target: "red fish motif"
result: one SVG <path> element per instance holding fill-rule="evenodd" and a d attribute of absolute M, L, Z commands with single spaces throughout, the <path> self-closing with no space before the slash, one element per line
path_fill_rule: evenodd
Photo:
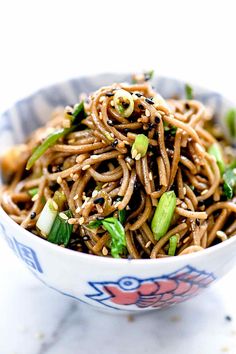
<path fill-rule="evenodd" d="M 141 279 L 127 276 L 120 279 L 116 282 L 112 281 L 98 282 L 90 282 L 90 284 L 96 291 L 95 295 L 94 293 L 86 296 L 106 306 L 119 309 L 125 305 L 130 307 L 133 306 L 144 309 L 149 308 L 164 308 L 186 300 L 198 293 L 200 289 L 205 288 L 215 279 L 213 274 L 198 270 L 190 266 L 186 266 L 178 271 L 167 275 L 145 279 Z"/>

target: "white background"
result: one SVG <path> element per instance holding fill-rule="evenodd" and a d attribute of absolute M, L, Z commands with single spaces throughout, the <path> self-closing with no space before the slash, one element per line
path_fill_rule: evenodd
<path fill-rule="evenodd" d="M 155 69 L 156 74 L 172 76 L 219 91 L 236 102 L 236 43 L 235 39 L 236 31 L 235 1 L 224 0 L 172 1 L 165 0 L 159 1 L 144 0 L 56 1 L 24 1 L 0 0 L 0 110 L 4 110 L 16 100 L 45 85 L 75 76 L 104 72 L 135 72 L 145 69 Z M 224 316 L 228 313 L 236 315 L 235 296 L 235 270 L 224 280 L 206 295 L 175 310 L 160 315 L 159 320 L 153 316 L 144 318 L 146 323 L 139 319 L 129 329 L 123 320 L 109 319 L 103 315 L 101 319 L 109 338 L 100 335 L 97 346 L 83 335 L 83 322 L 95 336 L 95 326 L 100 326 L 97 313 L 82 309 L 73 320 L 62 344 L 58 339 L 56 351 L 42 349 L 36 339 L 38 329 L 46 333 L 46 340 L 53 342 L 53 325 L 52 318 L 59 321 L 59 307 L 64 309 L 69 303 L 36 284 L 0 242 L 1 251 L 0 256 L 0 354 L 40 354 L 119 353 L 117 334 L 124 327 L 121 349 L 122 353 L 148 353 L 215 354 L 225 352 L 236 354 L 235 320 L 229 324 L 225 323 Z M 170 316 L 182 313 L 184 320 L 171 325 Z M 160 326 L 161 336 L 152 327 Z M 145 338 L 140 341 L 140 337 L 144 332 Z M 116 344 L 116 350 L 112 345 L 113 339 Z M 116 327 L 113 332 L 113 322 Z"/>

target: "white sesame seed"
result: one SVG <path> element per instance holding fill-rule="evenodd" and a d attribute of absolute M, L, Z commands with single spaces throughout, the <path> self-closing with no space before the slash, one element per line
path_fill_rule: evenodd
<path fill-rule="evenodd" d="M 105 96 L 101 96 L 99 100 L 100 104 L 101 103 L 105 100 Z"/>
<path fill-rule="evenodd" d="M 94 190 L 92 193 L 92 197 L 95 198 L 98 194 L 98 190 Z"/>
<path fill-rule="evenodd" d="M 71 218 L 68 220 L 68 224 L 73 225 L 76 223 L 76 219 L 75 218 Z"/>
<path fill-rule="evenodd" d="M 67 215 L 65 213 L 61 212 L 60 211 L 59 215 L 62 219 L 67 220 L 69 219 Z"/>
<path fill-rule="evenodd" d="M 227 240 L 227 236 L 226 233 L 220 230 L 216 232 L 216 235 L 223 241 Z"/>
<path fill-rule="evenodd" d="M 138 153 L 135 158 L 135 160 L 140 160 L 141 156 L 141 153 Z"/>
<path fill-rule="evenodd" d="M 145 111 L 145 115 L 148 117 L 152 114 L 150 112 L 147 108 Z"/>
<path fill-rule="evenodd" d="M 183 187 L 183 193 L 185 196 L 187 192 L 186 187 Z"/>
<path fill-rule="evenodd" d="M 85 164 L 82 168 L 82 170 L 86 170 L 90 168 L 91 167 L 88 163 L 86 166 Z"/>
<path fill-rule="evenodd" d="M 145 248 L 147 248 L 151 245 L 151 241 L 148 241 L 145 246 Z"/>
<path fill-rule="evenodd" d="M 63 179 L 59 176 L 57 179 L 57 183 L 60 184 L 61 184 L 62 180 Z"/>
<path fill-rule="evenodd" d="M 152 172 L 149 172 L 149 178 L 152 182 L 153 179 Z"/>
<path fill-rule="evenodd" d="M 71 173 L 70 176 L 73 180 L 73 173 Z"/>
<path fill-rule="evenodd" d="M 183 240 L 183 242 L 184 244 L 188 242 L 190 238 L 189 236 L 187 237 Z"/>
<path fill-rule="evenodd" d="M 39 196 L 38 193 L 34 195 L 31 200 L 34 202 L 37 200 L 38 200 Z"/>
<path fill-rule="evenodd" d="M 182 201 L 181 206 L 182 208 L 187 209 L 187 204 L 183 202 Z"/>
<path fill-rule="evenodd" d="M 77 213 L 79 213 L 81 209 L 80 205 L 79 207 L 76 207 L 78 208 L 74 211 Z"/>
<path fill-rule="evenodd" d="M 105 256 L 109 255 L 108 254 L 108 249 L 104 246 L 102 249 L 102 254 Z"/>
<path fill-rule="evenodd" d="M 90 158 L 92 159 L 96 159 L 100 157 L 97 155 L 91 155 Z"/>
<path fill-rule="evenodd" d="M 110 136 L 114 138 L 115 137 L 114 133 L 110 133 Z"/>
<path fill-rule="evenodd" d="M 74 180 L 72 181 L 77 181 L 79 177 L 78 174 L 74 174 L 72 179 Z"/>
<path fill-rule="evenodd" d="M 84 222 L 84 217 L 80 217 L 79 220 L 79 225 L 82 225 Z"/>
<path fill-rule="evenodd" d="M 113 108 L 115 105 L 114 104 L 114 100 L 111 100 L 110 104 Z"/>
<path fill-rule="evenodd" d="M 204 195 L 208 193 L 208 189 L 206 189 L 202 191 L 201 194 L 202 195 Z"/>
<path fill-rule="evenodd" d="M 130 206 L 128 204 L 125 209 L 128 210 L 130 210 Z"/>
<path fill-rule="evenodd" d="M 133 159 L 137 156 L 138 152 L 136 149 L 132 149 L 132 157 Z"/>

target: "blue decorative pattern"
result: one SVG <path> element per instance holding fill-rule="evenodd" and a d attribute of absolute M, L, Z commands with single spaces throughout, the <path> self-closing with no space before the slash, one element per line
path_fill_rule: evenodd
<path fill-rule="evenodd" d="M 118 279 L 118 281 L 92 282 L 89 283 L 91 287 L 96 291 L 92 294 L 85 295 L 89 298 L 107 307 L 118 309 L 125 306 L 130 306 L 142 309 L 155 308 L 164 308 L 184 301 L 191 297 L 195 296 L 200 290 L 207 287 L 215 278 L 214 274 L 204 271 L 200 271 L 190 266 L 186 266 L 175 272 L 163 276 L 144 279 L 128 276 Z"/>
<path fill-rule="evenodd" d="M 32 248 L 21 243 L 14 238 L 9 237 L 6 232 L 5 228 L 0 222 L 0 228 L 8 245 L 13 251 L 27 266 L 36 271 L 40 273 L 43 273 L 43 271 L 39 261 L 36 253 Z"/>

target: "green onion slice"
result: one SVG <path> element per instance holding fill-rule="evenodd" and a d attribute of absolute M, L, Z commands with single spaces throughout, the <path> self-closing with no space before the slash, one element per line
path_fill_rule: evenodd
<path fill-rule="evenodd" d="M 185 93 L 186 99 L 190 100 L 193 99 L 193 88 L 188 84 L 186 84 L 185 87 Z"/>
<path fill-rule="evenodd" d="M 175 256 L 176 248 L 177 248 L 178 240 L 179 239 L 178 235 L 175 235 L 171 236 L 169 240 L 169 244 L 168 255 L 171 256 Z"/>
<path fill-rule="evenodd" d="M 124 251 L 126 248 L 126 243 L 125 232 L 123 227 L 119 220 L 113 217 L 109 217 L 101 221 L 102 224 L 104 228 L 108 231 L 111 236 L 111 253 L 114 258 L 120 258 L 120 256 Z"/>
<path fill-rule="evenodd" d="M 231 137 L 234 138 L 236 137 L 236 109 L 230 109 L 227 113 L 225 118 L 226 120 L 226 121 L 229 131 Z"/>
<path fill-rule="evenodd" d="M 31 156 L 28 161 L 26 167 L 27 170 L 30 170 L 31 168 L 38 159 L 52 146 L 61 138 L 65 136 L 69 133 L 76 129 L 82 120 L 84 118 L 85 118 L 86 114 L 84 110 L 84 105 L 83 100 L 75 109 L 74 114 L 73 112 L 72 127 L 70 128 L 64 128 L 56 130 L 52 133 L 48 135 L 41 145 L 40 145 L 36 148 Z"/>
<path fill-rule="evenodd" d="M 62 212 L 57 215 L 47 238 L 48 241 L 56 244 L 61 245 L 67 246 L 70 240 L 73 228 L 73 225 L 69 224 L 68 221 L 69 218 L 73 217 L 72 211 L 68 210 L 63 212 Z"/>
<path fill-rule="evenodd" d="M 147 137 L 143 134 L 138 134 L 136 137 L 134 142 L 132 146 L 131 153 L 133 159 L 139 156 L 140 157 L 138 158 L 143 157 L 146 155 L 148 149 L 149 141 L 148 137 Z"/>
<path fill-rule="evenodd" d="M 31 188 L 33 189 L 29 189 L 28 192 L 32 198 L 33 197 L 37 194 L 38 194 L 39 188 Z"/>
<path fill-rule="evenodd" d="M 222 176 L 225 170 L 225 164 L 224 162 L 222 153 L 220 145 L 218 143 L 214 143 L 209 147 L 208 152 L 209 154 L 215 157 L 216 161 L 220 171 L 220 172 Z"/>
<path fill-rule="evenodd" d="M 228 199 L 232 199 L 234 195 L 236 192 L 236 161 L 227 167 L 224 174 L 223 175 L 223 180 L 224 182 L 223 187 L 224 193 L 227 198 Z"/>
<path fill-rule="evenodd" d="M 38 220 L 36 224 L 36 227 L 40 230 L 43 235 L 43 236 L 47 236 L 49 233 L 55 220 L 58 213 L 58 207 L 54 200 L 50 198 L 51 199 L 48 199 L 41 212 Z"/>
<path fill-rule="evenodd" d="M 158 240 L 165 235 L 169 228 L 174 212 L 176 205 L 176 196 L 174 191 L 168 191 L 170 192 L 165 192 L 161 197 L 155 211 L 151 224 L 151 226 L 155 239 Z"/>
<path fill-rule="evenodd" d="M 134 101 L 131 94 L 129 92 L 122 89 L 118 90 L 117 90 L 114 96 L 114 102 L 116 111 L 123 117 L 128 117 L 133 113 L 134 107 Z"/>

